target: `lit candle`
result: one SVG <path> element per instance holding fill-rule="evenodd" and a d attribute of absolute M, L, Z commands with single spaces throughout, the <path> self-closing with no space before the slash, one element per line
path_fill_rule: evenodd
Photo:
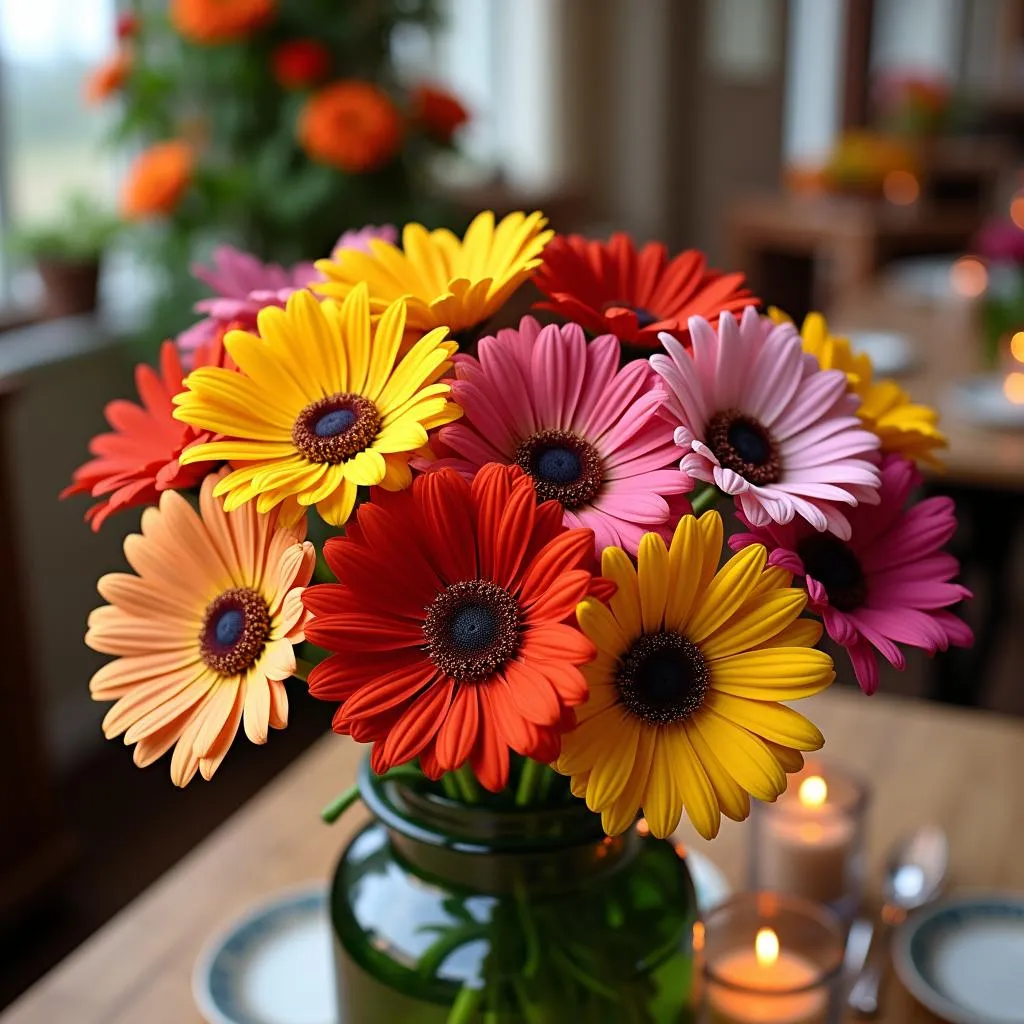
<path fill-rule="evenodd" d="M 771 927 L 763 927 L 758 930 L 753 947 L 723 954 L 713 965 L 714 980 L 707 988 L 707 1007 L 713 1024 L 824 1024 L 827 1011 L 827 991 L 819 985 L 821 970 L 808 959 L 780 948 L 779 938 Z"/>
<path fill-rule="evenodd" d="M 763 824 L 757 837 L 757 884 L 760 888 L 791 893 L 821 903 L 835 904 L 848 895 L 852 885 L 851 862 L 858 848 L 859 820 L 862 804 L 859 791 L 853 783 L 833 772 L 831 776 L 839 792 L 834 795 L 824 772 L 805 775 L 796 787 L 782 796 L 776 804 L 764 807 L 761 817 Z"/>

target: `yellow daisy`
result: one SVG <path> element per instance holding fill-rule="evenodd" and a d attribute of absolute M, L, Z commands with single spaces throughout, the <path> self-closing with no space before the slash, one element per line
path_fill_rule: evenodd
<path fill-rule="evenodd" d="M 226 435 L 224 439 L 196 445 L 182 453 L 181 463 L 229 460 L 235 468 L 217 484 L 216 495 L 223 495 L 228 512 L 255 498 L 260 514 L 281 505 L 281 521 L 288 525 L 301 519 L 306 506 L 315 505 L 328 524 L 344 525 L 353 510 L 358 487 L 379 485 L 388 490 L 400 490 L 411 484 L 410 457 L 427 443 L 428 431 L 459 418 L 462 410 L 448 399 L 450 385 L 439 379 L 450 369 L 457 346 L 441 327 L 422 336 L 402 359 L 397 358 L 406 325 L 405 302 L 394 301 L 372 325 L 367 287 L 355 287 L 341 303 L 319 301 L 306 290 L 292 294 L 285 309 L 265 308 L 258 315 L 259 337 L 243 331 L 229 332 L 224 343 L 239 372 L 211 366 L 197 369 L 185 379 L 186 390 L 175 397 L 175 418 Z"/>
<path fill-rule="evenodd" d="M 421 224 L 411 223 L 403 228 L 402 249 L 376 238 L 369 241 L 370 252 L 348 249 L 336 254 L 337 258 L 318 261 L 317 268 L 328 280 L 313 286 L 320 294 L 342 298 L 363 281 L 369 284 L 371 310 L 376 315 L 400 297 L 408 302 L 408 327 L 423 331 L 445 325 L 454 334 L 480 324 L 494 314 L 541 264 L 541 253 L 554 232 L 545 229 L 546 219 L 539 211 L 528 215 L 519 211 L 508 215 L 496 225 L 493 211 L 485 211 L 476 216 L 462 240 L 446 228 L 428 232 Z"/>
<path fill-rule="evenodd" d="M 608 604 L 588 597 L 577 606 L 578 624 L 599 650 L 596 658 L 582 669 L 590 689 L 589 701 L 577 710 L 578 726 L 565 735 L 556 770 L 572 777 L 572 791 L 602 816 L 603 827 L 610 836 L 627 830 L 641 807 L 653 834 L 663 839 L 675 829 L 684 809 L 698 831 L 709 839 L 718 833 L 721 814 L 740 821 L 749 814 L 749 795 L 771 802 L 787 787 L 786 773 L 802 768 L 802 751 L 818 749 L 824 741 L 818 729 L 782 702 L 809 696 L 826 688 L 835 677 L 831 657 L 812 648 L 822 634 L 819 623 L 799 618 L 807 593 L 789 586 L 790 576 L 778 567 L 766 567 L 766 550 L 758 544 L 744 548 L 719 569 L 723 538 L 722 518 L 715 511 L 681 518 L 669 548 L 658 534 L 648 533 L 641 540 L 636 568 L 622 549 L 609 546 L 602 554 L 602 573 L 619 587 Z"/>
<path fill-rule="evenodd" d="M 934 451 L 947 446 L 947 439 L 938 427 L 939 416 L 934 408 L 912 402 L 909 395 L 892 379 L 874 380 L 872 362 L 866 354 L 854 354 L 848 339 L 831 335 L 824 317 L 819 313 L 812 312 L 805 318 L 801 331 L 804 350 L 817 358 L 823 369 L 838 369 L 846 372 L 850 389 L 861 398 L 858 414 L 865 426 L 880 437 L 882 453 L 893 453 L 937 467 L 942 466 Z M 775 323 L 792 322 L 786 313 L 773 307 L 769 312 Z"/>

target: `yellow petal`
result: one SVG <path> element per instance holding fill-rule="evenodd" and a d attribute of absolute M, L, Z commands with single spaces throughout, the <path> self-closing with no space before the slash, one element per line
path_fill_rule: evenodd
<path fill-rule="evenodd" d="M 750 799 L 748 794 L 722 765 L 693 722 L 687 722 L 685 726 L 688 738 L 693 748 L 695 755 L 700 761 L 714 790 L 721 812 L 734 821 L 744 821 L 750 813 Z"/>
<path fill-rule="evenodd" d="M 600 750 L 591 770 L 586 800 L 588 807 L 593 811 L 600 811 L 618 797 L 630 777 L 634 764 L 639 734 L 641 727 L 637 719 L 630 715 L 625 717 L 620 729 L 610 736 Z"/>
<path fill-rule="evenodd" d="M 687 638 L 698 644 L 726 622 L 746 601 L 751 590 L 758 581 L 766 561 L 766 550 L 761 544 L 752 544 L 742 550 L 731 558 L 715 576 L 698 600 L 699 606 L 691 618 L 686 631 Z"/>
<path fill-rule="evenodd" d="M 643 812 L 650 827 L 651 834 L 660 839 L 665 839 L 676 829 L 682 816 L 683 802 L 675 782 L 672 761 L 672 753 L 664 742 L 663 730 L 658 730 L 649 777 L 643 799 Z"/>
<path fill-rule="evenodd" d="M 620 547 L 606 547 L 602 553 L 602 575 L 614 581 L 617 586 L 617 591 L 610 601 L 612 613 L 625 633 L 630 636 L 638 636 L 641 631 L 641 615 L 637 573 L 630 558 Z"/>
<path fill-rule="evenodd" d="M 690 620 L 700 606 L 704 592 L 713 578 L 721 559 L 722 531 L 721 517 L 716 511 L 709 511 L 698 519 L 690 515 L 681 518 L 675 530 L 669 552 L 670 587 L 666 606 L 665 621 L 668 627 L 686 635 Z"/>
<path fill-rule="evenodd" d="M 835 675 L 831 658 L 823 652 L 810 648 L 766 648 L 734 655 L 709 663 L 711 685 L 716 691 L 755 700 L 784 701 L 804 698 L 822 691 L 830 685 Z"/>
<path fill-rule="evenodd" d="M 725 769 L 747 792 L 761 800 L 774 801 L 786 786 L 786 776 L 781 766 L 767 746 L 755 735 L 705 707 L 690 720 L 700 732 Z"/>
<path fill-rule="evenodd" d="M 631 772 L 626 784 L 621 791 L 615 801 L 602 809 L 602 826 L 608 835 L 618 835 L 624 832 L 632 825 L 641 807 L 643 795 L 647 785 L 656 739 L 656 729 L 641 726 Z"/>
<path fill-rule="evenodd" d="M 751 700 L 711 690 L 705 702 L 705 707 L 760 737 L 775 743 L 800 750 L 818 750 L 824 745 L 824 738 L 815 725 L 793 709 L 781 704 L 767 701 Z"/>
<path fill-rule="evenodd" d="M 616 619 L 608 607 L 596 598 L 588 597 L 577 605 L 577 619 L 581 629 L 595 644 L 599 649 L 617 658 L 621 656 L 631 644 L 632 638 L 627 637 Z"/>
<path fill-rule="evenodd" d="M 669 583 L 669 564 L 668 553 L 664 540 L 657 533 L 645 533 L 641 539 L 638 554 L 638 569 L 637 574 L 644 633 L 658 633 L 662 628 Z"/>
<path fill-rule="evenodd" d="M 770 639 L 791 624 L 804 609 L 807 598 L 806 592 L 795 587 L 777 590 L 749 603 L 731 621 L 703 640 L 700 646 L 705 659 L 714 659 L 749 650 Z"/>
<path fill-rule="evenodd" d="M 713 839 L 718 833 L 721 822 L 721 813 L 716 795 L 706 771 L 689 740 L 685 726 L 681 724 L 664 728 L 659 731 L 659 746 L 663 746 L 686 812 L 697 831 L 706 839 Z"/>

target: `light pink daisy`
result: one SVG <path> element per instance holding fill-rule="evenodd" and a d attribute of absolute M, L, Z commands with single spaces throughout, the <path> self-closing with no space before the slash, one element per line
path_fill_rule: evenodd
<path fill-rule="evenodd" d="M 649 361 L 669 389 L 667 406 L 676 424 L 675 443 L 686 451 L 679 464 L 685 474 L 713 484 L 731 496 L 751 524 L 788 523 L 798 515 L 817 529 L 849 538 L 849 522 L 836 503 L 852 506 L 878 502 L 877 436 L 863 429 L 855 414 L 858 398 L 848 394 L 845 374 L 838 370 L 822 371 L 814 357 L 804 355 L 799 334 L 791 324 L 775 325 L 747 306 L 739 323 L 726 311 L 720 317 L 718 333 L 702 317 L 689 318 L 692 354 L 676 339 L 665 333 L 658 335 L 668 354 L 655 354 Z"/>
<path fill-rule="evenodd" d="M 304 262 L 287 269 L 277 264 L 264 264 L 255 256 L 226 245 L 214 249 L 212 267 L 195 264 L 191 267 L 192 274 L 211 288 L 216 295 L 196 303 L 194 310 L 207 316 L 177 336 L 177 343 L 186 360 L 196 348 L 211 341 L 230 324 L 242 328 L 255 327 L 258 311 L 267 306 L 284 307 L 288 297 L 295 291 L 322 279 L 312 263 Z"/>
<path fill-rule="evenodd" d="M 881 473 L 880 505 L 860 505 L 849 513 L 852 535 L 845 542 L 832 535 L 819 533 L 799 520 L 783 527 L 773 523 L 729 538 L 734 551 L 753 543 L 763 544 L 770 552 L 768 562 L 803 578 L 809 597 L 808 607 L 821 616 L 829 636 L 848 650 L 860 687 L 869 695 L 878 688 L 878 666 L 872 647 L 900 671 L 906 664 L 898 643 L 920 648 L 931 654 L 953 645 L 968 646 L 974 641 L 970 628 L 948 608 L 972 594 L 952 579 L 960 572 L 956 558 L 941 550 L 956 529 L 955 506 L 949 497 L 930 497 L 907 509 L 908 498 L 922 478 L 911 462 L 893 454 L 884 462 Z"/>
<path fill-rule="evenodd" d="M 452 467 L 469 476 L 488 463 L 517 464 L 533 477 L 539 500 L 555 499 L 563 506 L 563 522 L 570 527 L 588 527 L 594 530 L 597 550 L 614 544 L 635 553 L 644 532 L 658 531 L 668 538 L 678 521 L 691 507 L 682 495 L 692 489 L 692 480 L 677 468 L 671 425 L 662 411 L 665 394 L 646 362 L 634 362 L 619 370 L 620 344 L 613 335 L 602 335 L 588 343 L 579 324 L 540 326 L 536 319 L 526 315 L 517 329 L 505 329 L 478 342 L 479 359 L 466 355 L 456 356 L 452 398 L 465 410 L 462 419 L 441 429 L 433 449 L 439 460 L 421 468 Z"/>
<path fill-rule="evenodd" d="M 398 242 L 398 229 L 390 223 L 384 225 L 367 225 L 359 229 L 348 230 L 342 234 L 332 250 L 331 259 L 337 259 L 340 251 L 344 249 L 352 249 L 367 253 L 371 252 L 369 241 L 377 239 L 396 246 Z"/>

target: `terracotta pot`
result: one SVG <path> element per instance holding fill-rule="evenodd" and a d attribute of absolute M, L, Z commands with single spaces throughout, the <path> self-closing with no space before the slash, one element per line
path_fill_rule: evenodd
<path fill-rule="evenodd" d="M 46 319 L 78 315 L 94 311 L 97 305 L 98 283 L 100 267 L 99 260 L 71 261 L 40 259 L 36 265 L 45 288 L 43 314 Z"/>

